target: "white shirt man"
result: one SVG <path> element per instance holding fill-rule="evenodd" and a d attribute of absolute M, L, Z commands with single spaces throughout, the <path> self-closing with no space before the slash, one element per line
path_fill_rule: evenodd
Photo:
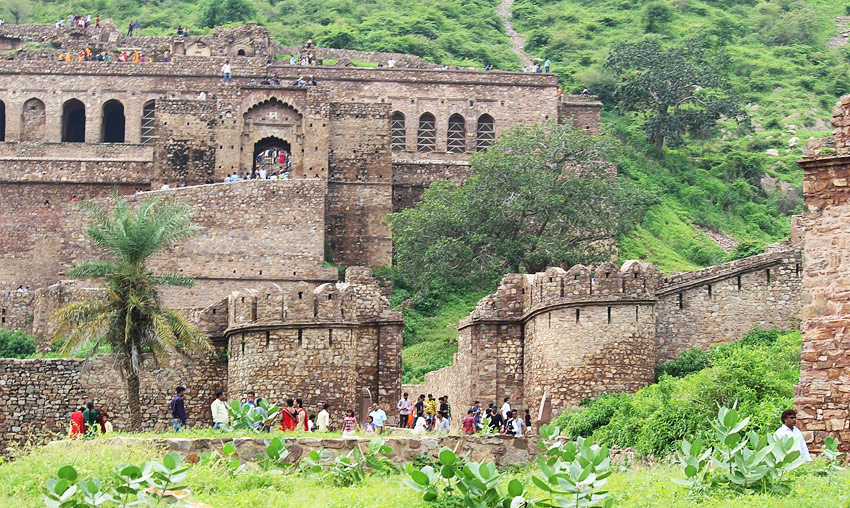
<path fill-rule="evenodd" d="M 373 411 L 368 414 L 373 418 L 373 422 L 378 429 L 378 433 L 382 433 L 387 416 L 383 409 L 376 405 Z"/>
<path fill-rule="evenodd" d="M 223 425 L 228 425 L 229 421 L 229 417 L 226 404 L 224 401 L 224 395 L 221 391 L 216 394 L 217 396 L 211 405 L 211 411 L 213 419 L 214 428 L 219 428 Z"/>
<path fill-rule="evenodd" d="M 523 420 L 520 416 L 512 420 L 512 423 L 515 437 L 523 437 L 523 430 L 525 425 Z"/>
<path fill-rule="evenodd" d="M 799 450 L 801 455 L 807 463 L 813 461 L 801 432 L 796 426 L 796 412 L 792 410 L 785 410 L 782 414 L 783 425 L 778 428 L 774 433 L 774 437 L 778 439 L 781 438 L 793 437 L 795 448 Z"/>
<path fill-rule="evenodd" d="M 413 410 L 413 406 L 408 398 L 408 394 L 404 393 L 402 398 L 397 402 L 397 407 L 399 414 L 399 427 L 406 428 L 408 427 L 407 423 L 408 417 Z"/>
<path fill-rule="evenodd" d="M 504 420 L 507 421 L 508 417 L 507 413 L 511 410 L 511 406 L 509 402 L 509 398 L 506 397 L 502 406 L 500 411 L 502 414 Z"/>
<path fill-rule="evenodd" d="M 435 429 L 438 434 L 448 434 L 450 430 L 450 421 L 446 418 L 442 417 L 442 414 L 438 413 L 436 421 Z"/>
<path fill-rule="evenodd" d="M 328 404 L 324 404 L 323 409 L 318 413 L 317 421 L 318 431 L 325 432 L 329 430 L 330 421 L 328 409 Z"/>

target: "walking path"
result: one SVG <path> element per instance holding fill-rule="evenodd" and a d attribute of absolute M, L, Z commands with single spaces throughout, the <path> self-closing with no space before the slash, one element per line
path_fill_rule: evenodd
<path fill-rule="evenodd" d="M 510 38 L 513 51 L 519 56 L 522 66 L 529 66 L 533 65 L 532 56 L 525 52 L 524 47 L 525 42 L 523 37 L 513 28 L 511 21 L 512 15 L 510 10 L 514 0 L 502 0 L 497 7 L 497 12 L 501 18 L 506 31 Z"/>

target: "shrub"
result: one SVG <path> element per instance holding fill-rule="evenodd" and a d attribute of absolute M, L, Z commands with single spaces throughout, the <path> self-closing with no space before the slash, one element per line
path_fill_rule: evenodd
<path fill-rule="evenodd" d="M 20 330 L 0 329 L 0 357 L 7 358 L 25 358 L 36 352 L 36 338 L 27 334 Z"/>
<path fill-rule="evenodd" d="M 676 361 L 659 366 L 659 381 L 632 394 L 602 395 L 580 410 L 561 414 L 553 423 L 561 427 L 570 436 L 590 437 L 603 444 L 633 447 L 642 455 L 664 456 L 672 452 L 676 442 L 682 439 L 700 437 L 710 445 L 714 444 L 709 422 L 719 406 L 729 406 L 736 403 L 740 413 L 749 417 L 750 426 L 757 432 L 771 431 L 780 424 L 779 415 L 783 409 L 793 406 L 793 386 L 799 380 L 800 332 L 761 331 L 756 329 L 737 342 L 716 346 L 709 354 L 692 350 L 684 352 Z M 704 363 L 703 369 L 691 371 Z"/>
<path fill-rule="evenodd" d="M 692 348 L 681 353 L 678 359 L 660 364 L 655 368 L 655 377 L 656 381 L 664 375 L 680 378 L 692 373 L 697 372 L 710 365 L 710 354 L 698 348 Z"/>

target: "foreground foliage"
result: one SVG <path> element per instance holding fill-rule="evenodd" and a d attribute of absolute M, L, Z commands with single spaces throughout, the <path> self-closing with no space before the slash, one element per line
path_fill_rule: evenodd
<path fill-rule="evenodd" d="M 661 457 L 672 453 L 683 438 L 701 438 L 710 447 L 717 441 L 710 424 L 716 414 L 718 406 L 730 407 L 737 402 L 737 412 L 748 416 L 751 428 L 758 433 L 772 432 L 780 426 L 779 416 L 782 410 L 793 407 L 793 387 L 799 378 L 800 332 L 754 331 L 737 342 L 717 346 L 701 360 L 694 360 L 695 352 L 689 352 L 676 362 L 675 368 L 662 366 L 658 371 L 662 374 L 657 384 L 648 386 L 633 394 L 616 394 L 604 395 L 587 403 L 580 410 L 562 413 L 555 421 L 569 436 L 584 436 L 605 444 L 636 448 L 639 453 Z M 685 364 L 702 365 L 707 360 L 708 366 L 692 373 Z M 673 377 L 663 373 L 667 371 L 682 373 L 685 377 Z"/>
<path fill-rule="evenodd" d="M 385 476 L 367 475 L 362 483 L 351 487 L 335 488 L 308 475 L 289 469 L 264 470 L 259 467 L 249 467 L 234 476 L 225 473 L 220 465 L 195 464 L 189 470 L 184 483 L 196 501 L 218 508 L 413 508 L 460 507 L 460 504 L 435 504 L 421 500 L 421 495 L 401 485 L 404 477 L 392 474 Z M 612 466 L 605 488 L 616 506 L 635 508 L 653 508 L 673 506 L 680 508 L 824 508 L 824 499 L 834 503 L 830 507 L 850 504 L 850 472 L 838 471 L 829 476 L 822 472 L 825 464 L 817 462 L 813 465 L 804 466 L 790 473 L 788 481 L 792 491 L 782 498 L 769 494 L 735 494 L 722 490 L 698 498 L 688 495 L 688 490 L 672 483 L 673 478 L 685 478 L 679 467 L 663 463 L 649 468 Z M 111 487 L 114 475 L 129 464 L 141 464 L 151 460 L 162 461 L 162 452 L 140 445 L 121 445 L 105 442 L 80 441 L 23 450 L 16 460 L 0 464 L 0 506 L 41 506 L 46 481 L 65 465 L 71 464 L 81 478 L 101 477 L 104 487 Z M 527 493 L 534 499 L 546 497 L 546 493 L 533 484 L 531 477 L 536 474 L 529 466 L 499 471 L 503 490 L 514 479 L 525 484 Z"/>

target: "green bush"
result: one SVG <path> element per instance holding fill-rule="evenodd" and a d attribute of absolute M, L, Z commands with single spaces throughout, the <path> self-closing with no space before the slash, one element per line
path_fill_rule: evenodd
<path fill-rule="evenodd" d="M 603 395 L 580 410 L 559 415 L 554 424 L 562 427 L 569 436 L 591 437 L 603 444 L 635 448 L 643 455 L 663 456 L 672 452 L 677 441 L 699 437 L 713 445 L 710 422 L 718 407 L 736 404 L 740 413 L 750 418 L 750 425 L 757 433 L 772 432 L 778 426 L 781 411 L 793 406 L 793 386 L 799 380 L 800 332 L 753 331 L 737 342 L 716 346 L 709 354 L 692 350 L 684 352 L 676 361 L 661 365 L 658 372 L 660 379 L 657 383 L 646 387 L 633 394 Z"/>
<path fill-rule="evenodd" d="M 656 381 L 664 375 L 680 378 L 692 373 L 697 372 L 709 366 L 710 362 L 710 354 L 698 348 L 692 348 L 681 353 L 678 359 L 657 365 L 655 371 L 655 377 Z"/>
<path fill-rule="evenodd" d="M 0 357 L 5 358 L 25 358 L 35 353 L 37 345 L 36 338 L 27 334 L 20 330 L 0 329 Z"/>

